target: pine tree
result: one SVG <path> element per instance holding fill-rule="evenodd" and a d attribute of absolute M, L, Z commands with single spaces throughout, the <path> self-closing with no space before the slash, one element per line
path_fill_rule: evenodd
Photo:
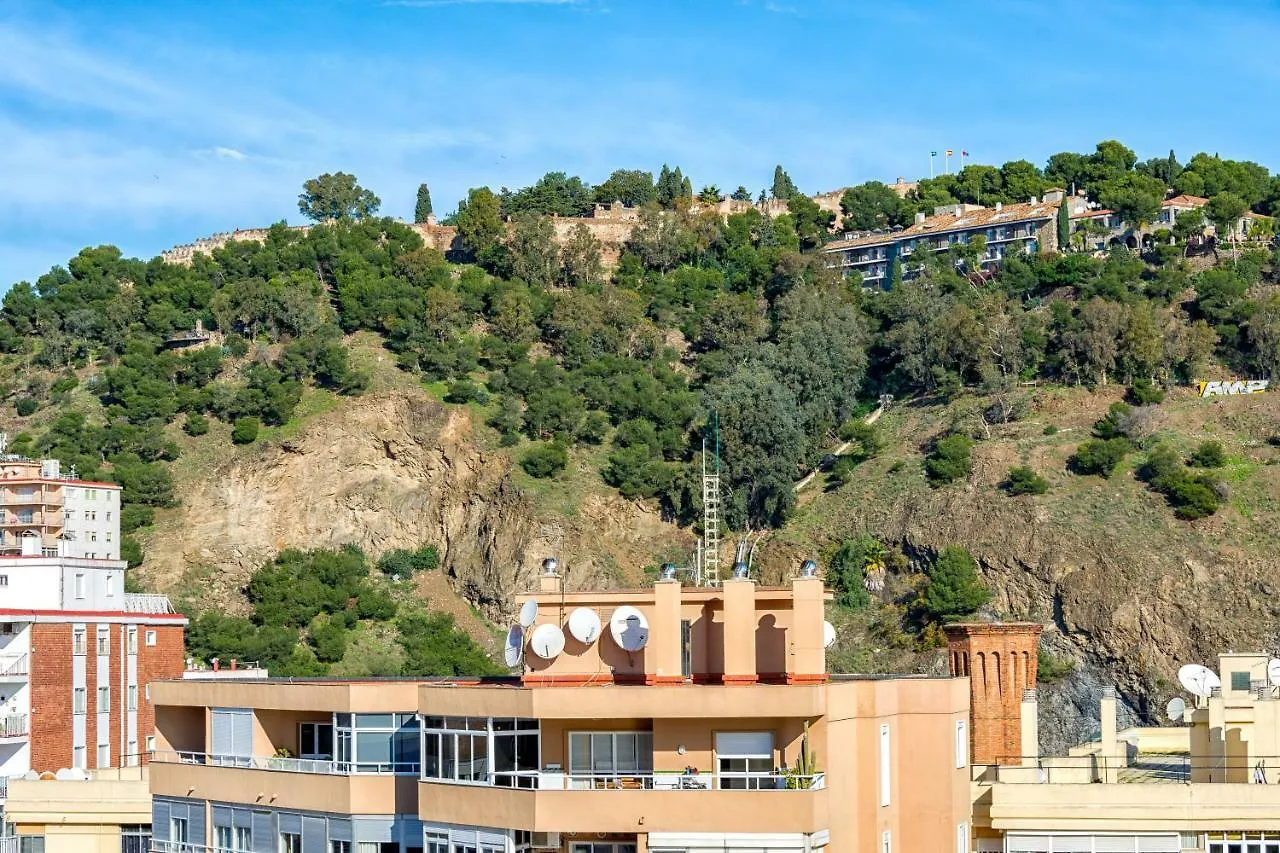
<path fill-rule="evenodd" d="M 1068 197 L 1064 196 L 1057 213 L 1057 238 L 1058 250 L 1061 254 L 1066 252 L 1070 241 L 1070 222 L 1068 204 Z"/>
<path fill-rule="evenodd" d="M 431 197 L 429 189 L 427 184 L 423 183 L 418 187 L 415 211 L 415 223 L 421 224 L 426 223 L 433 212 Z"/>

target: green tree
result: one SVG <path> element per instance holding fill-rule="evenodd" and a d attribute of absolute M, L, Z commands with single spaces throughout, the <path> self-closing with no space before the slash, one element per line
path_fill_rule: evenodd
<path fill-rule="evenodd" d="M 415 223 L 421 224 L 426 223 L 433 213 L 433 209 L 430 191 L 427 184 L 423 183 L 418 186 L 415 208 Z"/>
<path fill-rule="evenodd" d="M 184 432 L 191 436 L 199 436 L 207 434 L 209 430 L 208 420 L 202 415 L 196 412 L 188 412 L 183 426 Z"/>
<path fill-rule="evenodd" d="M 315 221 L 347 220 L 371 217 L 376 213 L 381 201 L 370 191 L 358 185 L 355 175 L 339 172 L 322 174 L 305 182 L 298 203 L 300 213 Z"/>
<path fill-rule="evenodd" d="M 1226 458 L 1221 442 L 1209 440 L 1201 443 L 1188 459 L 1191 465 L 1204 468 L 1220 468 L 1226 464 Z"/>
<path fill-rule="evenodd" d="M 826 575 L 826 581 L 835 594 L 836 602 L 842 606 L 857 610 L 865 608 L 871 601 L 864 580 L 864 574 L 867 564 L 867 554 L 881 544 L 873 538 L 865 534 L 856 538 L 843 540 L 829 560 Z"/>
<path fill-rule="evenodd" d="M 577 223 L 570 231 L 568 238 L 560 250 L 560 283 L 569 287 L 589 287 L 597 285 L 603 281 L 602 246 L 584 223 Z"/>
<path fill-rule="evenodd" d="M 1056 231 L 1058 251 L 1066 251 L 1070 246 L 1071 233 L 1070 216 L 1068 205 L 1068 197 L 1064 197 L 1058 208 L 1056 224 Z"/>
<path fill-rule="evenodd" d="M 1103 205 L 1111 209 L 1136 232 L 1155 220 L 1160 211 L 1166 192 L 1166 186 L 1158 179 L 1134 173 L 1125 173 L 1101 185 L 1099 199 Z"/>
<path fill-rule="evenodd" d="M 439 565 L 439 554 L 436 546 L 427 544 L 415 549 L 393 549 L 383 553 L 377 563 L 378 570 L 386 576 L 398 575 L 402 578 L 408 578 L 418 572 L 434 571 Z"/>
<path fill-rule="evenodd" d="M 568 461 L 567 451 L 563 445 L 557 442 L 550 442 L 532 446 L 522 457 L 520 461 L 521 466 L 529 475 L 540 479 L 554 476 L 564 469 Z"/>
<path fill-rule="evenodd" d="M 714 185 L 705 185 L 699 192 L 698 197 L 698 201 L 705 205 L 717 205 L 721 199 L 721 194 L 719 188 Z"/>
<path fill-rule="evenodd" d="M 500 242 L 504 231 L 501 215 L 501 206 L 498 197 L 487 187 L 469 189 L 467 198 L 459 203 L 454 219 L 460 239 L 465 249 L 474 256 L 478 256 L 492 249 Z"/>
<path fill-rule="evenodd" d="M 238 417 L 234 423 L 231 435 L 234 444 L 250 444 L 257 440 L 260 424 L 259 417 Z"/>
<path fill-rule="evenodd" d="M 1104 478 L 1110 478 L 1124 458 L 1132 448 L 1131 442 L 1125 438 L 1112 438 L 1108 439 L 1092 439 L 1081 444 L 1068 463 L 1075 473 L 1082 475 L 1098 475 Z"/>
<path fill-rule="evenodd" d="M 595 188 L 594 194 L 595 202 L 608 205 L 617 200 L 629 207 L 640 207 L 655 200 L 656 194 L 652 173 L 638 170 L 625 170 L 621 169 L 613 172 L 606 181 Z"/>
<path fill-rule="evenodd" d="M 905 224 L 907 217 L 906 209 L 903 201 L 893 189 L 878 181 L 871 181 L 845 190 L 841 197 L 840 205 L 843 216 L 840 226 L 846 231 L 883 229 L 895 225 Z"/>
<path fill-rule="evenodd" d="M 1224 191 L 1211 197 L 1204 210 L 1208 220 L 1213 223 L 1219 237 L 1227 236 L 1234 240 L 1236 233 L 1236 225 L 1248 208 L 1246 202 L 1236 194 Z"/>
<path fill-rule="evenodd" d="M 508 246 L 510 253 L 512 275 L 538 288 L 548 288 L 556 281 L 558 272 L 558 251 L 554 241 L 555 232 L 550 220 L 546 216 L 530 211 L 522 211 L 512 218 Z"/>
<path fill-rule="evenodd" d="M 978 574 L 976 561 L 968 551 L 958 546 L 950 546 L 943 550 L 936 561 L 927 571 L 928 582 L 921 601 L 924 610 L 931 618 L 941 621 L 954 621 L 969 615 L 990 600 L 991 594 L 982 582 Z"/>
<path fill-rule="evenodd" d="M 771 196 L 776 199 L 783 200 L 788 200 L 798 194 L 798 189 L 781 165 L 776 165 L 771 190 Z"/>
<path fill-rule="evenodd" d="M 932 485 L 937 486 L 948 484 L 968 476 L 972 471 L 972 440 L 965 435 L 953 434 L 940 439 L 936 442 L 933 450 L 925 460 L 924 465 L 926 475 Z"/>
<path fill-rule="evenodd" d="M 468 676 L 489 676 L 503 674 L 490 658 L 468 635 L 457 629 L 452 615 L 442 613 L 414 614 L 402 616 L 397 622 L 398 642 L 404 651 L 405 659 L 401 675 L 413 677 Z"/>
<path fill-rule="evenodd" d="M 743 185 L 740 185 L 730 196 L 732 200 L 743 202 L 751 202 L 752 198 L 750 191 Z"/>

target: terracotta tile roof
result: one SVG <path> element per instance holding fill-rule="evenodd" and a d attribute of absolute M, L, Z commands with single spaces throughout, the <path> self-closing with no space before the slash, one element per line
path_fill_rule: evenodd
<path fill-rule="evenodd" d="M 854 247 L 886 245 L 921 236 L 929 236 L 1052 218 L 1057 215 L 1059 201 L 1004 205 L 999 211 L 993 208 L 972 208 L 960 214 L 950 213 L 926 217 L 923 222 L 914 223 L 900 231 L 868 235 L 852 239 L 832 241 L 824 246 L 824 252 L 832 252 Z"/>
<path fill-rule="evenodd" d="M 1109 209 L 1101 208 L 1099 209 L 1089 209 L 1076 213 L 1070 214 L 1070 219 L 1074 220 L 1077 219 L 1092 218 L 1111 215 L 1115 212 Z"/>
<path fill-rule="evenodd" d="M 1208 199 L 1201 197 L 1193 196 L 1185 194 L 1180 194 L 1163 202 L 1161 207 L 1180 207 L 1197 208 L 1207 205 Z"/>

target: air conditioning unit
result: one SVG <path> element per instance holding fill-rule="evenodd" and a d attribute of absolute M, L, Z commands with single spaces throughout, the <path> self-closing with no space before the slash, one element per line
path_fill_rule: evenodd
<path fill-rule="evenodd" d="M 536 849 L 556 849 L 561 846 L 560 832 L 532 832 L 531 846 Z"/>

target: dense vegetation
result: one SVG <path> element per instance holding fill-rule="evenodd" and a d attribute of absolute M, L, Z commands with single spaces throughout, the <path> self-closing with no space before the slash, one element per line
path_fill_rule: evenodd
<path fill-rule="evenodd" d="M 199 659 L 258 661 L 276 676 L 321 676 L 346 658 L 352 634 L 371 631 L 380 625 L 391 625 L 404 662 L 393 672 L 384 656 L 343 667 L 346 675 L 496 675 L 496 667 L 481 648 L 454 626 L 451 615 L 423 612 L 412 603 L 403 605 L 393 582 L 371 578 L 369 564 L 361 550 L 349 545 L 338 550 L 284 551 L 254 573 L 245 591 L 252 610 L 247 618 L 206 611 L 192 621 L 187 637 L 189 651 Z M 435 549 L 427 546 L 416 551 L 392 551 L 379 560 L 378 567 L 385 575 L 406 577 L 414 571 L 435 568 Z"/>
<path fill-rule="evenodd" d="M 911 258 L 913 278 L 875 292 L 827 267 L 817 250 L 835 234 L 835 218 L 801 193 L 780 166 L 768 194 L 787 201 L 790 212 L 771 219 L 755 209 L 725 217 L 706 207 L 721 194 L 664 165 L 661 174 L 619 169 L 598 187 L 555 171 L 523 190 L 474 188 L 445 221 L 456 223 L 464 252 L 446 259 L 404 224 L 375 216 L 379 199 L 342 172 L 307 181 L 298 206 L 318 223 L 305 233 L 276 224 L 262 243 L 233 243 L 186 266 L 125 258 L 113 247 L 88 248 L 35 281 L 13 285 L 0 306 L 0 349 L 6 368 L 0 395 L 28 428 L 11 438 L 15 452 L 59 457 L 83 475 L 124 485 L 124 531 L 131 534 L 177 500 L 166 464 L 178 454 L 176 429 L 217 440 L 253 445 L 266 429 L 288 423 L 308 386 L 346 395 L 361 394 L 369 378 L 352 367 L 342 335 L 362 330 L 379 334 L 403 371 L 444 387 L 447 401 L 478 407 L 531 477 L 559 477 L 576 450 L 600 446 L 600 478 L 627 497 L 656 499 L 670 519 L 693 524 L 699 509 L 695 451 L 718 412 L 727 522 L 735 529 L 783 525 L 795 502 L 794 483 L 842 439 L 852 444 L 830 473 L 836 486 L 878 450 L 876 434 L 852 426 L 876 396 L 953 398 L 974 394 L 982 424 L 1020 417 L 1016 387 L 1024 381 L 1129 385 L 1136 411 L 1157 403 L 1164 387 L 1202 378 L 1217 364 L 1240 375 L 1280 375 L 1280 293 L 1276 286 L 1277 255 L 1260 240 L 1205 267 L 1162 244 L 1141 255 L 1119 247 L 1103 258 L 1080 252 L 1009 258 L 996 278 L 977 287 L 970 277 L 976 245 Z M 1183 166 L 1172 155 L 1142 162 L 1119 142 L 1103 142 L 1091 154 L 1056 153 L 1043 169 L 1023 160 L 922 181 L 905 199 L 874 181 L 845 192 L 842 214 L 846 229 L 898 225 L 938 203 L 1020 201 L 1057 184 L 1075 187 L 1136 223 L 1148 222 L 1167 191 L 1208 196 L 1210 221 L 1245 211 L 1280 213 L 1280 181 L 1261 166 L 1200 154 Z M 549 215 L 576 215 L 613 199 L 641 207 L 639 222 L 615 269 L 605 272 L 600 244 L 582 227 L 557 243 Z M 1207 474 L 1171 469 L 1161 457 L 1149 481 L 1188 519 L 1209 507 Z M 969 476 L 971 443 L 984 437 L 973 430 L 940 437 L 927 451 L 925 473 L 938 487 Z M 1110 475 L 1143 442 L 1124 427 L 1082 444 L 1072 466 L 1080 474 Z M 258 630 L 306 632 L 310 654 L 332 658 L 349 609 L 319 610 L 305 621 Z M 201 322 L 221 344 L 184 352 L 165 342 Z M 1019 474 L 1009 490 L 1036 494 L 1036 479 Z M 418 192 L 417 219 L 432 214 L 429 190 Z M 281 649 L 246 654 L 295 666 Z M 66 405 L 88 392 L 102 408 Z M 142 551 L 131 537 L 125 551 L 136 564 Z M 217 626 L 193 630 L 193 644 Z"/>

